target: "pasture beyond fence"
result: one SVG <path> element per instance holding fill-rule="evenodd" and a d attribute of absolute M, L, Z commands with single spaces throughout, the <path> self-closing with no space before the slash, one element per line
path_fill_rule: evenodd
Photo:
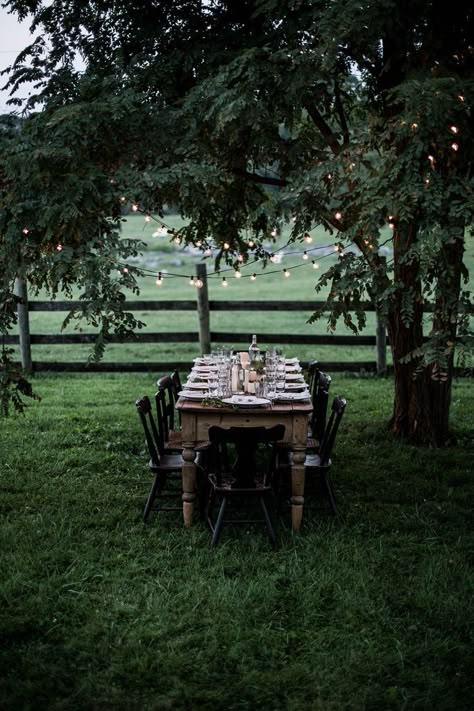
<path fill-rule="evenodd" d="M 324 306 L 324 301 L 267 301 L 257 300 L 235 301 L 209 300 L 205 265 L 201 263 L 198 267 L 198 276 L 203 282 L 203 287 L 196 290 L 196 300 L 127 301 L 125 307 L 127 311 L 162 311 L 172 313 L 178 311 L 194 311 L 197 315 L 197 326 L 195 331 L 165 332 L 138 332 L 133 337 L 133 343 L 195 343 L 201 354 L 209 352 L 215 344 L 242 344 L 248 347 L 249 337 L 248 332 L 242 333 L 211 330 L 211 313 L 219 311 L 250 311 L 257 312 L 292 311 L 299 312 L 311 309 L 315 310 Z M 98 362 L 38 361 L 32 359 L 32 346 L 63 344 L 93 344 L 97 335 L 92 333 L 56 334 L 34 334 L 30 332 L 29 313 L 33 311 L 68 311 L 84 303 L 77 301 L 28 301 L 26 282 L 17 278 L 16 293 L 20 300 L 18 307 L 18 335 L 3 336 L 4 344 L 17 345 L 20 349 L 21 365 L 26 372 L 54 371 L 61 372 L 163 372 L 176 368 L 186 370 L 192 365 L 188 362 L 114 362 L 106 361 Z M 324 367 L 333 371 L 370 372 L 384 375 L 387 371 L 386 351 L 387 347 L 387 337 L 384 324 L 376 318 L 375 335 L 350 335 L 265 333 L 265 343 L 273 343 L 342 346 L 374 346 L 375 358 L 371 361 L 324 361 Z M 113 334 L 108 337 L 108 343 L 126 343 L 126 339 Z M 374 305 L 366 303 L 366 311 L 374 311 Z"/>

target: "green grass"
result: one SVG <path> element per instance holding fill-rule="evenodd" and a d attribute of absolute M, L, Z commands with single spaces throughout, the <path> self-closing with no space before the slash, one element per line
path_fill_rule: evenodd
<path fill-rule="evenodd" d="M 152 392 L 157 375 L 35 376 L 33 385 L 44 401 L 29 405 L 26 415 L 0 422 L 1 549 L 0 603 L 0 708 L 4 711 L 24 709 L 153 710 L 173 709 L 322 711 L 402 709 L 460 711 L 472 709 L 472 599 L 473 587 L 472 484 L 474 387 L 470 380 L 454 381 L 451 425 L 460 445 L 447 451 L 417 449 L 394 441 L 386 431 L 393 381 L 333 375 L 332 391 L 345 395 L 349 403 L 336 442 L 334 477 L 341 519 L 329 519 L 323 506 L 307 510 L 301 535 L 293 537 L 286 514 L 279 524 L 279 549 L 271 551 L 262 529 L 224 529 L 221 546 L 211 551 L 209 531 L 197 519 L 192 529 L 184 530 L 179 513 L 154 514 L 146 527 L 140 517 L 150 483 L 143 438 L 133 404 L 137 396 Z"/>

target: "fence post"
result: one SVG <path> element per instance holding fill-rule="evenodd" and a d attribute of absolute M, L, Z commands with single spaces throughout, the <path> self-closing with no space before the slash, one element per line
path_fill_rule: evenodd
<path fill-rule="evenodd" d="M 210 322 L 207 275 L 206 263 L 199 263 L 197 266 L 197 279 L 201 280 L 203 284 L 201 288 L 197 288 L 197 305 L 199 321 L 199 333 L 200 351 L 201 355 L 209 353 L 211 349 L 210 328 Z"/>
<path fill-rule="evenodd" d="M 386 332 L 385 323 L 379 316 L 378 312 L 376 312 L 376 370 L 378 375 L 384 375 L 386 372 Z"/>
<path fill-rule="evenodd" d="M 30 338 L 28 299 L 27 290 L 27 284 L 25 279 L 17 277 L 15 281 L 15 295 L 21 299 L 17 306 L 20 351 L 22 368 L 27 373 L 32 373 L 32 368 L 31 347 Z"/>

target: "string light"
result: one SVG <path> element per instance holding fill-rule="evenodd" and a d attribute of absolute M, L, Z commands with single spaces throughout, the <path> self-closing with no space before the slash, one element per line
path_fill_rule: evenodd
<path fill-rule="evenodd" d="M 418 124 L 416 123 L 412 123 L 411 126 L 412 129 L 415 130 L 418 128 Z"/>
<path fill-rule="evenodd" d="M 198 277 L 195 281 L 195 286 L 198 288 L 202 288 L 204 284 L 204 282 L 199 278 Z"/>
<path fill-rule="evenodd" d="M 462 102 L 464 102 L 464 96 L 462 95 L 458 95 L 458 99 Z"/>
<path fill-rule="evenodd" d="M 251 280 L 254 281 L 255 281 L 257 277 L 256 273 L 253 273 L 250 277 Z"/>
<path fill-rule="evenodd" d="M 342 213 L 338 211 L 339 212 L 336 212 L 334 216 L 336 220 L 341 220 L 342 216 Z"/>
<path fill-rule="evenodd" d="M 316 270 L 317 269 L 319 268 L 319 264 L 314 260 L 312 260 L 312 268 Z"/>
<path fill-rule="evenodd" d="M 163 283 L 162 273 L 160 272 L 159 271 L 156 281 L 156 285 L 160 287 Z"/>
<path fill-rule="evenodd" d="M 271 231 L 271 235 L 272 237 L 276 237 L 277 236 L 277 232 L 276 228 L 273 228 Z"/>
<path fill-rule="evenodd" d="M 225 277 L 222 280 L 222 287 L 227 287 L 228 285 L 228 283 Z"/>
<path fill-rule="evenodd" d="M 313 239 L 311 235 L 309 233 L 305 233 L 304 236 L 305 241 L 308 243 L 312 243 Z"/>
<path fill-rule="evenodd" d="M 181 243 L 181 239 L 179 236 L 175 238 L 174 241 L 175 243 L 179 244 Z"/>
<path fill-rule="evenodd" d="M 276 263 L 278 260 L 278 258 L 273 252 L 270 257 L 270 261 L 273 263 Z"/>
<path fill-rule="evenodd" d="M 307 251 L 304 251 L 302 257 L 303 260 L 308 260 L 308 256 Z"/>
<path fill-rule="evenodd" d="M 283 272 L 284 276 L 286 277 L 290 277 L 290 271 L 288 269 L 284 269 Z"/>
<path fill-rule="evenodd" d="M 25 236 L 26 235 L 29 233 L 29 229 L 25 227 L 26 228 L 23 228 L 22 232 Z"/>
<path fill-rule="evenodd" d="M 247 244 L 251 249 L 254 245 L 254 241 L 253 240 L 249 240 Z"/>
<path fill-rule="evenodd" d="M 235 270 L 234 274 L 235 278 L 240 279 L 242 275 L 240 271 L 239 270 Z"/>
<path fill-rule="evenodd" d="M 237 257 L 237 261 L 239 262 L 243 262 L 244 258 L 242 254 L 238 254 Z"/>
<path fill-rule="evenodd" d="M 194 286 L 195 284 L 195 279 L 192 275 L 189 280 L 189 284 L 190 286 Z"/>
<path fill-rule="evenodd" d="M 459 145 L 455 142 L 454 141 L 451 145 L 452 150 L 456 151 L 454 152 L 458 151 L 459 147 Z"/>
<path fill-rule="evenodd" d="M 60 252 L 63 249 L 62 244 L 58 244 L 56 247 L 56 250 Z"/>
<path fill-rule="evenodd" d="M 458 129 L 455 125 L 451 125 L 450 127 L 450 131 L 454 134 L 456 134 L 458 133 Z"/>
<path fill-rule="evenodd" d="M 224 242 L 223 247 L 224 250 L 228 250 L 230 248 L 230 244 L 228 242 Z"/>
<path fill-rule="evenodd" d="M 150 222 L 151 218 L 151 216 L 150 215 L 146 215 L 144 219 L 145 219 L 145 222 Z"/>
<path fill-rule="evenodd" d="M 434 156 L 430 155 L 429 154 L 427 158 L 430 163 L 432 168 L 434 168 L 434 163 L 435 161 Z"/>
<path fill-rule="evenodd" d="M 132 211 L 137 212 L 139 210 L 139 206 L 136 204 L 132 204 Z"/>

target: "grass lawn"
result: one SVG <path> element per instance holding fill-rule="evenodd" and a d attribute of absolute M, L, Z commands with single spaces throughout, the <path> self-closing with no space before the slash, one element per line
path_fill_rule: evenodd
<path fill-rule="evenodd" d="M 85 709 L 147 711 L 207 709 L 233 711 L 382 711 L 386 709 L 470 711 L 474 696 L 472 631 L 473 561 L 474 539 L 472 534 L 474 383 L 464 378 L 453 385 L 452 424 L 459 446 L 445 451 L 420 449 L 395 442 L 386 431 L 393 386 L 391 379 L 357 378 L 334 374 L 331 391 L 347 396 L 348 405 L 336 442 L 334 477 L 341 519 L 331 519 L 321 505 L 307 510 L 301 535 L 292 535 L 286 515 L 279 523 L 279 549 L 272 551 L 262 529 L 225 529 L 218 549 L 210 550 L 210 533 L 201 521 L 184 531 L 179 513 L 153 515 L 145 526 L 140 517 L 150 484 L 145 446 L 133 402 L 140 394 L 152 394 L 157 375 L 82 375 L 36 376 L 32 384 L 44 400 L 29 404 L 26 415 L 0 421 L 0 558 L 0 708 L 4 711 Z"/>

